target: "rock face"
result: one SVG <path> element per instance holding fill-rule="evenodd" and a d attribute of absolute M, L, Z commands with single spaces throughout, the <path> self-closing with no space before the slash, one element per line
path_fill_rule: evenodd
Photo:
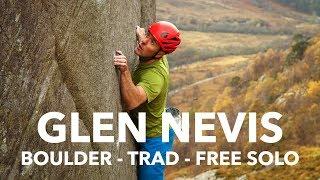
<path fill-rule="evenodd" d="M 56 0 L 24 0 L 16 1 L 6 0 L 0 2 L 0 44 L 0 141 L 0 179 L 136 179 L 136 167 L 130 165 L 128 159 L 120 163 L 114 162 L 112 166 L 54 166 L 50 165 L 40 166 L 36 165 L 26 166 L 21 166 L 21 151 L 57 151 L 90 151 L 94 150 L 111 152 L 114 159 L 120 157 L 126 159 L 127 150 L 134 150 L 135 146 L 132 138 L 126 143 L 70 143 L 70 112 L 79 112 L 80 119 L 80 135 L 87 135 L 92 134 L 92 112 L 115 112 L 113 123 L 115 140 L 117 137 L 117 124 L 116 113 L 122 110 L 121 106 L 117 72 L 112 64 L 114 50 L 121 50 L 133 66 L 137 61 L 133 51 L 136 42 L 135 31 L 136 24 L 142 27 L 155 20 L 155 0 L 123 0 L 119 1 L 109 0 L 72 0 L 68 1 Z M 55 121 L 48 125 L 47 130 L 52 132 L 52 123 L 61 123 L 66 124 L 67 132 L 67 141 L 62 143 L 54 144 L 47 143 L 38 136 L 37 125 L 40 116 L 51 111 L 61 112 L 67 116 L 60 122 Z"/>

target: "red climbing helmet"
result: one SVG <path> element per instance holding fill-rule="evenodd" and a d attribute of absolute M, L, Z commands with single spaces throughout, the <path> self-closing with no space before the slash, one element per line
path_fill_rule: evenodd
<path fill-rule="evenodd" d="M 167 54 L 172 52 L 177 48 L 181 41 L 180 37 L 180 33 L 176 26 L 169 22 L 165 21 L 160 21 L 151 24 L 148 29 L 149 33 L 153 35 L 153 36 L 156 40 L 163 51 Z"/>

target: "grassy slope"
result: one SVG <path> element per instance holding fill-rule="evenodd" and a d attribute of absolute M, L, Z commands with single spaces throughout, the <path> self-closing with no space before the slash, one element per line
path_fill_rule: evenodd
<path fill-rule="evenodd" d="M 171 90 L 175 90 L 181 88 L 186 88 L 186 86 L 200 81 L 208 78 L 215 77 L 222 74 L 228 73 L 232 71 L 236 71 L 245 67 L 248 63 L 248 61 L 252 55 L 244 55 L 240 56 L 231 56 L 212 58 L 205 60 L 171 69 L 170 72 L 171 76 L 170 88 Z"/>
<path fill-rule="evenodd" d="M 242 0 L 238 1 L 228 0 L 201 0 L 197 1 L 187 0 L 159 0 L 157 3 L 157 16 L 158 20 L 168 20 L 176 24 L 182 30 L 182 44 L 175 53 L 169 55 L 170 63 L 171 67 L 176 67 L 180 65 L 187 64 L 210 58 L 223 56 L 234 55 L 253 54 L 271 48 L 287 48 L 287 46 L 292 34 L 304 32 L 305 33 L 314 33 L 320 30 L 320 25 L 312 22 L 314 18 L 309 15 L 297 12 L 287 7 L 271 1 L 257 1 L 255 4 L 253 0 Z"/>
<path fill-rule="evenodd" d="M 273 41 L 278 40 L 286 40 L 288 36 L 284 35 L 252 35 L 233 33 L 208 33 L 193 31 L 182 31 L 182 37 L 184 41 L 182 43 L 182 48 L 195 47 L 198 49 L 211 48 L 215 48 L 219 47 L 223 48 L 236 47 L 240 47 L 244 45 L 248 46 L 249 47 L 262 46 L 262 44 L 269 44 Z M 201 44 L 201 46 L 198 45 Z"/>
<path fill-rule="evenodd" d="M 182 31 L 182 42 L 180 47 L 171 55 L 169 55 L 169 62 L 172 67 L 176 67 L 180 65 L 187 64 L 208 59 L 208 58 L 225 56 L 230 55 L 237 55 L 252 54 L 256 53 L 260 51 L 264 51 L 269 48 L 284 48 L 288 46 L 289 39 L 290 39 L 288 35 L 254 35 L 234 33 L 212 33 L 208 32 L 186 31 Z"/>
<path fill-rule="evenodd" d="M 231 0 L 200 0 L 196 1 L 188 0 L 159 0 L 157 3 L 157 18 L 160 20 L 171 20 L 179 25 L 194 24 L 200 24 L 216 22 L 231 22 L 235 23 L 237 22 L 244 24 L 249 21 L 262 21 L 267 23 L 269 28 L 288 27 L 295 30 L 297 25 L 304 25 L 308 26 L 312 24 L 312 16 L 301 13 L 279 4 L 271 1 L 263 1 L 241 0 L 237 1 Z"/>
<path fill-rule="evenodd" d="M 231 78 L 237 75 L 240 76 L 242 73 L 243 65 L 245 65 L 250 61 L 252 56 L 229 56 L 225 57 L 222 57 L 210 59 L 206 61 L 196 63 L 184 66 L 180 68 L 173 69 L 171 72 L 171 84 L 175 84 L 173 89 L 177 89 L 176 84 L 180 85 L 184 87 L 193 82 L 206 77 L 207 73 L 213 73 L 210 75 L 215 76 L 215 74 L 225 73 L 232 72 L 221 77 L 202 83 L 195 87 L 185 89 L 176 93 L 170 97 L 170 104 L 177 107 L 182 111 L 186 112 L 190 111 L 194 109 L 201 111 L 212 111 L 213 104 L 217 96 L 223 92 L 223 88 L 227 82 L 229 82 Z M 229 63 L 236 61 L 238 63 Z M 194 97 L 192 98 L 184 98 L 186 97 Z"/>
<path fill-rule="evenodd" d="M 310 32 L 315 33 L 319 25 L 313 24 L 311 16 L 296 12 L 287 7 L 285 7 L 271 1 L 264 1 L 272 4 L 269 7 L 264 4 L 252 4 L 252 0 L 228 1 L 212 0 L 214 1 L 204 0 L 195 1 L 187 0 L 162 0 L 158 2 L 158 6 L 157 15 L 159 20 L 169 20 L 185 28 L 196 28 L 192 30 L 203 31 L 202 24 L 213 22 L 218 22 L 241 25 L 243 20 L 245 28 L 254 29 L 251 25 L 255 24 L 257 28 L 255 32 L 259 34 L 270 34 L 300 32 Z M 286 179 L 294 177 L 302 179 L 319 177 L 319 148 L 306 147 L 301 149 L 301 165 L 293 167 L 277 167 L 266 170 L 262 170 L 262 166 L 254 167 L 243 166 L 237 167 L 219 167 L 218 175 L 222 177 L 227 177 L 231 178 L 246 173 L 249 179 L 258 179 L 262 177 L 273 176 L 277 174 L 279 178 Z M 172 97 L 170 103 L 178 107 L 183 111 L 214 111 L 214 105 L 218 96 L 224 92 L 224 88 L 230 81 L 233 76 L 243 76 L 243 72 L 240 68 L 238 71 L 202 84 L 192 88 L 179 92 Z M 221 33 L 217 34 L 207 32 L 208 28 L 204 33 L 189 31 L 183 31 L 185 44 L 177 52 L 185 50 L 192 50 L 191 54 L 187 55 L 192 56 L 196 53 L 201 54 L 209 49 L 213 51 L 224 49 L 231 47 L 228 43 L 243 45 L 248 45 L 252 47 L 253 44 L 263 44 L 264 40 L 262 35 L 256 36 L 257 41 L 252 40 L 256 37 L 249 34 L 241 42 L 241 35 L 236 33 L 234 34 Z M 221 72 L 221 69 L 226 69 L 232 60 L 223 57 L 177 68 L 172 71 L 173 82 L 178 82 L 185 81 L 186 75 L 194 74 L 189 83 L 206 77 L 208 72 Z M 171 179 L 179 176 L 190 175 L 194 176 L 204 171 L 211 169 L 213 167 L 201 166 L 188 166 L 180 169 L 169 167 L 167 171 L 167 178 Z M 176 142 L 175 149 L 185 149 L 186 147 Z M 220 29 L 220 32 L 230 32 L 230 29 Z M 273 31 L 278 28 L 285 31 Z M 219 48 L 219 44 L 226 46 L 223 48 Z M 244 27 L 237 29 L 236 30 L 242 31 Z M 250 42 L 244 40 L 252 38 Z M 227 61 L 223 67 L 223 61 Z M 208 69 L 202 71 L 201 68 Z M 290 36 L 285 35 L 286 39 Z M 274 39 L 280 39 L 280 36 Z M 258 23 L 262 21 L 262 25 Z M 197 38 L 200 41 L 196 42 Z M 195 61 L 200 60 L 195 58 Z M 202 43 L 206 44 L 204 47 Z"/>
<path fill-rule="evenodd" d="M 195 88 L 185 90 L 178 93 L 171 99 L 171 103 L 185 111 L 198 111 L 202 112 L 209 111 L 215 111 L 218 97 L 222 94 L 222 99 L 232 99 L 245 108 L 252 107 L 248 102 L 241 102 L 244 96 L 248 99 L 253 98 L 249 96 L 257 96 L 260 103 L 259 107 L 263 108 L 267 111 L 271 109 L 285 114 L 284 120 L 282 126 L 284 133 L 284 140 L 278 146 L 281 150 L 288 149 L 292 150 L 296 149 L 301 155 L 300 165 L 292 167 L 284 166 L 279 166 L 268 169 L 264 169 L 260 166 L 220 167 L 218 172 L 219 176 L 232 178 L 244 174 L 250 179 L 258 179 L 275 175 L 280 179 L 290 179 L 294 177 L 300 179 L 314 179 L 319 177 L 320 150 L 319 147 L 299 147 L 299 144 L 319 144 L 316 137 L 320 137 L 316 129 L 319 125 L 316 124 L 319 114 L 317 110 L 312 110 L 312 107 L 319 107 L 319 94 L 320 90 L 315 87 L 311 90 L 309 82 L 318 81 L 320 77 L 319 71 L 320 53 L 319 49 L 320 45 L 320 35 L 311 41 L 312 42 L 305 52 L 303 59 L 290 66 L 282 68 L 284 65 L 285 56 L 269 51 L 265 54 L 260 54 L 254 58 L 255 65 L 253 64 L 247 68 L 246 73 L 239 71 L 233 74 L 204 83 Z M 245 86 L 238 89 L 236 97 L 223 95 L 232 77 L 236 75 L 242 78 L 244 73 L 250 76 L 248 84 L 252 84 L 257 83 L 257 88 Z M 194 176 L 213 167 L 193 166 L 189 166 L 177 170 L 170 168 L 168 170 L 168 177 L 170 178 L 179 176 L 190 175 Z M 266 96 L 266 98 L 279 88 L 284 88 L 288 91 L 280 92 L 277 99 L 265 101 L 261 96 Z M 203 66 L 201 62 L 196 64 L 187 66 L 192 71 L 194 68 Z M 176 142 L 176 151 L 180 148 L 186 148 L 181 144 Z M 294 99 L 287 96 L 291 93 L 296 94 Z M 265 67 L 256 72 L 250 68 L 258 68 Z M 277 74 L 276 79 L 272 80 L 269 85 L 270 78 Z M 310 125 L 308 121 L 314 119 L 314 125 Z M 302 133 L 314 133 L 311 137 Z M 284 99 L 285 104 L 279 102 L 280 99 Z M 298 94 L 304 92 L 307 87 L 307 94 Z M 207 63 L 212 64 L 218 63 L 219 61 Z M 258 72 L 258 80 L 254 78 Z M 310 118 L 304 119 L 300 118 L 306 116 Z M 221 109 L 228 110 L 227 106 Z M 185 75 L 190 73 L 186 70 Z M 219 62 L 224 65 L 223 60 Z M 253 109 L 244 111 L 255 111 Z M 303 101 L 306 105 L 301 105 Z M 232 106 L 237 104 L 231 103 Z M 278 56 L 280 59 L 276 60 Z"/>

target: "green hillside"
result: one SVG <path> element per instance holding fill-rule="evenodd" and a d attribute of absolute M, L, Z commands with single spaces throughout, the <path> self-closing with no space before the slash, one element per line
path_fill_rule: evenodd
<path fill-rule="evenodd" d="M 316 16 L 299 12 L 288 6 L 273 1 L 255 0 L 241 0 L 237 1 L 231 0 L 200 0 L 196 1 L 188 0 L 159 0 L 157 3 L 157 19 L 170 21 L 176 24 L 182 31 L 182 43 L 175 53 L 169 55 L 169 62 L 171 67 L 175 67 L 215 57 L 219 57 L 231 55 L 236 55 L 253 54 L 264 51 L 270 48 L 277 49 L 284 49 L 288 47 L 291 38 L 296 34 L 304 34 L 312 36 L 320 31 L 320 18 Z"/>
<path fill-rule="evenodd" d="M 189 0 L 159 0 L 157 3 L 157 20 L 168 20 L 178 25 L 183 30 L 187 30 L 207 32 L 229 32 L 236 33 L 259 34 L 283 34 L 310 33 L 319 31 L 320 18 L 309 14 L 299 12 L 294 9 L 274 1 L 256 0 L 240 0 L 236 1 L 232 0 L 199 0 L 195 1 Z"/>
<path fill-rule="evenodd" d="M 320 1 L 318 0 L 311 0 L 313 1 L 307 0 L 276 0 L 279 2 L 290 6 L 293 7 L 298 10 L 304 12 L 312 14 L 316 14 L 316 15 L 320 16 Z"/>
<path fill-rule="evenodd" d="M 283 131 L 283 137 L 277 144 L 269 144 L 259 141 L 256 143 L 248 143 L 248 124 L 245 123 L 241 130 L 236 143 L 228 143 L 225 138 L 221 138 L 214 144 L 195 143 L 192 147 L 187 146 L 182 143 L 177 143 L 176 147 L 176 151 L 181 153 L 186 152 L 190 155 L 194 154 L 194 150 L 212 150 L 216 151 L 227 150 L 240 150 L 245 154 L 249 151 L 253 150 L 258 152 L 266 150 L 283 152 L 290 150 L 295 150 L 299 152 L 312 150 L 308 148 L 320 147 L 320 39 L 320 35 L 313 38 L 309 38 L 301 35 L 296 35 L 292 41 L 291 48 L 285 51 L 269 49 L 266 53 L 259 53 L 251 60 L 248 66 L 243 72 L 239 72 L 238 75 L 229 77 L 222 81 L 208 82 L 207 85 L 200 85 L 197 89 L 197 93 L 192 93 L 192 100 L 183 100 L 187 92 L 176 95 L 171 101 L 175 102 L 175 106 L 182 107 L 179 103 L 178 99 L 182 99 L 181 103 L 188 104 L 183 111 L 209 112 L 227 112 L 229 123 L 233 124 L 236 116 L 238 112 L 257 112 L 257 118 L 259 118 L 266 112 L 275 111 L 281 113 L 283 116 L 279 122 L 273 122 L 279 124 Z M 313 172 L 317 169 L 320 162 L 319 152 L 316 148 L 313 152 L 315 156 L 309 157 L 305 152 L 304 157 L 303 164 L 293 169 L 282 167 L 276 167 L 266 171 L 259 171 L 259 174 L 278 174 L 284 177 L 288 174 L 287 179 L 291 177 L 314 177 L 320 175 L 308 173 Z M 257 135 L 258 137 L 265 133 L 270 133 L 262 127 L 258 120 L 257 129 Z M 241 167 L 238 171 L 239 175 L 248 173 L 256 169 Z M 222 129 L 218 126 L 214 133 L 218 137 L 224 137 Z M 232 172 L 234 168 L 222 170 L 220 166 L 222 176 Z M 190 165 L 180 163 L 180 167 L 185 167 Z M 257 174 L 250 174 L 250 177 L 256 177 Z M 206 90 L 215 87 L 215 91 Z M 173 168 L 168 172 L 176 172 Z M 260 170 L 264 167 L 254 167 Z M 302 150 L 301 147 L 307 148 Z"/>

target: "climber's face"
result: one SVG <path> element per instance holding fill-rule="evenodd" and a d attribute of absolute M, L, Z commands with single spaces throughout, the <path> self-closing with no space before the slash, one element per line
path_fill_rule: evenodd
<path fill-rule="evenodd" d="M 142 36 L 140 42 L 138 42 L 137 46 L 135 49 L 135 54 L 141 57 L 146 58 L 150 58 L 154 57 L 159 58 L 159 56 L 156 56 L 162 51 L 160 51 L 160 47 L 157 43 L 155 39 L 151 34 L 147 33 L 143 38 Z"/>

